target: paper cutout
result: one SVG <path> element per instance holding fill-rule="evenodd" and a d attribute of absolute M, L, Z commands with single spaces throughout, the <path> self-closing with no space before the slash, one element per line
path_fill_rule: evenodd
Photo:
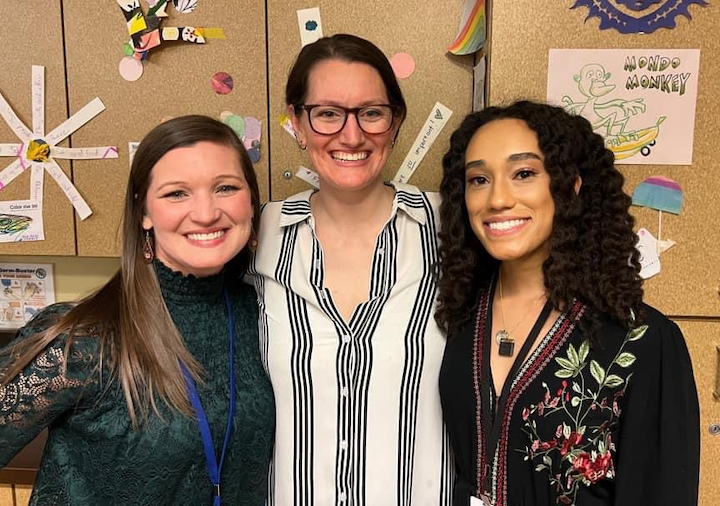
<path fill-rule="evenodd" d="M 197 6 L 198 0 L 173 0 L 173 3 L 176 9 L 180 13 L 189 13 L 193 11 Z"/>
<path fill-rule="evenodd" d="M 646 207 L 679 215 L 683 204 L 683 193 L 679 184 L 672 180 L 663 176 L 651 176 L 638 185 L 633 192 L 632 201 L 633 205 Z"/>
<path fill-rule="evenodd" d="M 295 176 L 311 185 L 312 186 L 319 189 L 320 187 L 320 183 L 318 174 L 306 167 L 301 165 L 296 172 Z"/>
<path fill-rule="evenodd" d="M 159 46 L 165 41 L 178 41 L 196 44 L 204 44 L 206 38 L 225 38 L 224 31 L 220 28 L 170 27 L 160 28 L 161 21 L 168 16 L 166 9 L 169 0 L 159 0 L 151 4 L 147 14 L 144 14 L 138 0 L 116 0 L 125 18 L 130 39 L 129 44 L 133 51 L 130 55 L 137 60 L 145 60 L 148 56 L 149 51 Z M 174 0 L 175 7 L 178 12 L 185 13 L 193 11 L 197 4 L 197 0 Z M 128 72 L 126 67 L 119 68 L 124 69 Z"/>
<path fill-rule="evenodd" d="M 450 109 L 436 101 L 425 123 L 420 131 L 408 153 L 394 177 L 394 181 L 405 183 L 408 181 L 442 130 L 453 113 Z"/>
<path fill-rule="evenodd" d="M 129 165 L 131 169 L 135 153 L 140 143 L 139 141 L 132 141 L 128 143 L 129 161 Z"/>
<path fill-rule="evenodd" d="M 613 0 L 577 0 L 571 8 L 588 7 L 588 14 L 585 20 L 595 17 L 600 18 L 600 30 L 612 28 L 623 34 L 636 33 L 651 33 L 660 28 L 676 28 L 675 17 L 679 15 L 692 19 L 688 9 L 691 4 L 708 5 L 704 0 Z M 612 3 L 622 4 L 622 9 Z M 638 13 L 628 12 L 628 10 L 636 11 Z"/>
<path fill-rule="evenodd" d="M 641 268 L 640 275 L 642 279 L 647 279 L 657 274 L 661 271 L 661 264 L 659 254 L 658 242 L 652 234 L 646 228 L 642 228 L 637 232 L 638 240 L 636 248 L 640 254 L 640 262 Z"/>
<path fill-rule="evenodd" d="M 323 31 L 320 14 L 320 9 L 317 7 L 307 9 L 297 10 L 297 15 L 302 47 L 314 42 L 323 37 Z"/>
<path fill-rule="evenodd" d="M 290 118 L 287 114 L 283 113 L 283 114 L 278 115 L 277 120 L 281 127 L 289 134 L 294 138 L 297 138 Z"/>
<path fill-rule="evenodd" d="M 485 90 L 486 68 L 486 55 L 482 55 L 479 59 L 478 63 L 473 67 L 473 112 L 479 111 L 485 108 Z"/>
<path fill-rule="evenodd" d="M 390 63 L 397 78 L 400 79 L 405 79 L 411 76 L 415 69 L 415 62 L 412 56 L 407 53 L 397 53 L 390 59 Z"/>
<path fill-rule="evenodd" d="M 0 156 L 16 157 L 14 161 L 0 172 L 0 191 L 21 173 L 32 167 L 31 188 L 32 202 L 38 204 L 39 208 L 29 207 L 28 211 L 36 211 L 39 217 L 30 216 L 36 224 L 33 232 L 26 234 L 21 240 L 42 240 L 44 237 L 41 231 L 42 224 L 41 205 L 42 200 L 43 168 L 54 178 L 74 207 L 81 219 L 86 219 L 92 212 L 80 194 L 54 160 L 54 158 L 87 159 L 118 158 L 116 146 L 110 146 L 87 148 L 63 148 L 56 145 L 92 119 L 105 108 L 99 98 L 94 99 L 49 133 L 44 134 L 44 68 L 33 66 L 32 92 L 33 132 L 23 125 L 0 92 L 0 114 L 21 142 L 20 144 L 0 144 Z M 2 202 L 11 209 L 4 214 L 12 214 L 12 205 L 20 205 L 15 202 Z M 21 209 L 25 210 L 25 202 L 23 201 Z"/>
<path fill-rule="evenodd" d="M 228 94 L 233 91 L 234 85 L 234 81 L 231 75 L 225 72 L 218 72 L 213 75 L 211 81 L 211 85 L 216 94 L 224 95 Z"/>
<path fill-rule="evenodd" d="M 617 164 L 658 164 L 691 165 L 692 159 L 699 62 L 699 50 L 649 49 L 550 49 L 548 66 L 547 100 L 559 105 L 572 114 L 580 114 L 590 121 L 595 132 L 603 136 L 607 148 L 613 151 Z"/>
<path fill-rule="evenodd" d="M 658 216 L 658 228 L 657 253 L 659 254 L 676 244 L 675 241 L 662 239 L 662 217 L 663 211 L 669 212 L 675 214 L 679 214 L 681 210 L 683 202 L 683 195 L 682 190 L 676 182 L 668 178 L 661 176 L 651 176 L 638 185 L 633 192 L 632 200 L 632 204 L 638 206 L 651 208 L 659 211 Z"/>
<path fill-rule="evenodd" d="M 220 116 L 221 121 L 231 127 L 241 140 L 252 162 L 257 163 L 261 157 L 260 149 L 261 145 L 260 141 L 261 137 L 262 129 L 260 121 L 253 117 L 244 117 L 234 114 L 229 111 L 224 111 Z"/>
<path fill-rule="evenodd" d="M 136 81 L 142 76 L 144 69 L 143 63 L 135 59 L 131 56 L 126 56 L 120 60 L 119 67 L 119 72 L 122 78 L 127 81 L 132 82 Z"/>
<path fill-rule="evenodd" d="M 457 35 L 451 44 L 446 48 L 452 53 L 458 55 L 464 55 L 471 54 L 479 50 L 485 42 L 486 38 L 486 13 L 485 0 L 466 0 L 462 12 Z"/>

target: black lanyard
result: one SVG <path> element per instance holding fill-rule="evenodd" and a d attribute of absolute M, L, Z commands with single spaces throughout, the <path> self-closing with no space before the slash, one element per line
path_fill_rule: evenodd
<path fill-rule="evenodd" d="M 484 426 L 492 421 L 492 426 L 488 436 L 484 450 L 485 466 L 481 462 L 477 462 L 477 471 L 479 475 L 478 483 L 482 485 L 478 493 L 489 494 L 491 486 L 490 481 L 490 464 L 496 451 L 502 427 L 502 416 L 513 379 L 524 362 L 553 308 L 551 301 L 546 302 L 539 316 L 515 359 L 511 368 L 505 380 L 500 399 L 495 410 L 495 416 L 493 420 L 490 402 L 495 396 L 494 391 L 489 393 L 490 399 L 483 399 L 482 389 L 494 390 L 490 363 L 492 331 L 492 298 L 488 292 L 487 296 L 488 311 L 484 329 L 476 329 L 483 332 L 481 337 L 477 331 L 474 339 L 484 338 L 483 356 L 479 357 L 482 361 L 482 369 L 481 382 L 476 389 L 476 402 L 481 403 L 482 415 Z M 479 445 L 485 428 L 478 425 L 477 430 L 477 439 Z M 480 364 L 474 363 L 474 367 L 478 368 Z"/>
<path fill-rule="evenodd" d="M 213 506 L 221 506 L 221 497 L 220 482 L 223 464 L 233 425 L 235 410 L 235 384 L 234 361 L 234 341 L 235 333 L 234 316 L 232 304 L 226 290 L 223 290 L 228 316 L 229 354 L 229 410 L 226 431 L 219 459 L 217 458 L 208 421 L 205 413 L 194 381 L 185 366 L 181 364 L 182 369 L 185 376 L 188 394 L 193 408 L 196 414 L 201 435 L 207 464 L 208 474 L 213 487 Z"/>

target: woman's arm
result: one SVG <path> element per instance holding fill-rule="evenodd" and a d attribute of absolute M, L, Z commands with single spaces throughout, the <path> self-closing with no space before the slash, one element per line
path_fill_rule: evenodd
<path fill-rule="evenodd" d="M 78 406 L 79 402 L 96 392 L 99 378 L 97 353 L 98 345 L 96 337 L 75 337 L 69 345 L 65 334 L 56 338 L 21 371 L 6 384 L 0 387 L 0 467 L 4 466 L 27 444 L 65 412 Z M 17 345 L 49 327 L 61 315 L 69 310 L 68 306 L 55 305 L 45 309 L 25 327 L 19 331 L 16 339 L 0 352 L 0 371 L 6 371 L 13 359 L 12 355 L 5 353 Z"/>

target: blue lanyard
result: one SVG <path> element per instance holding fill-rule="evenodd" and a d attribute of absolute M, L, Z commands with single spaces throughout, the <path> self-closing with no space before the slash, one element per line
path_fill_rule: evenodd
<path fill-rule="evenodd" d="M 235 384 L 234 361 L 234 340 L 235 334 L 234 315 L 231 301 L 225 288 L 223 292 L 226 304 L 228 316 L 229 356 L 229 409 L 227 425 L 219 462 L 218 463 L 209 425 L 196 388 L 195 382 L 185 366 L 180 364 L 185 376 L 188 394 L 193 408 L 196 414 L 199 428 L 202 438 L 207 464 L 208 474 L 213 486 L 213 506 L 221 506 L 221 498 L 220 481 L 222 469 L 228 443 L 232 430 L 235 411 Z"/>

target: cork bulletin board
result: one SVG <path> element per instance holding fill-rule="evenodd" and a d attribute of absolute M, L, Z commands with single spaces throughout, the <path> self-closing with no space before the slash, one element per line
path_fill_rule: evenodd
<path fill-rule="evenodd" d="M 226 39 L 210 39 L 203 45 L 166 42 L 156 49 L 151 50 L 141 78 L 133 83 L 123 80 L 118 72 L 118 63 L 123 56 L 122 46 L 129 38 L 122 12 L 114 0 L 98 4 L 91 10 L 85 2 L 64 1 L 64 9 L 69 101 L 71 109 L 77 108 L 98 95 L 108 108 L 93 120 L 92 128 L 82 128 L 71 140 L 79 145 L 117 144 L 121 156 L 115 160 L 90 160 L 73 163 L 74 182 L 93 210 L 93 216 L 77 225 L 77 247 L 79 256 L 113 256 L 119 254 L 118 231 L 128 173 L 128 142 L 141 140 L 143 135 L 167 117 L 188 114 L 203 114 L 219 119 L 222 112 L 226 110 L 242 116 L 254 116 L 263 122 L 261 158 L 255 167 L 263 200 L 268 198 L 267 101 L 265 42 L 265 2 L 261 0 L 202 0 L 191 14 L 178 14 L 170 2 L 167 12 L 169 16 L 161 26 L 219 27 L 225 31 Z M 217 71 L 228 72 L 234 79 L 234 90 L 225 96 L 215 93 L 209 82 Z M 147 2 L 141 0 L 140 5 L 147 10 Z"/>
<path fill-rule="evenodd" d="M 700 49 L 700 67 L 694 137 L 693 165 L 689 166 L 649 165 L 618 165 L 626 177 L 626 190 L 629 194 L 644 179 L 653 175 L 663 175 L 678 182 L 684 193 L 684 206 L 679 216 L 663 213 L 662 236 L 677 241 L 676 245 L 661 255 L 662 272 L 645 282 L 646 300 L 668 315 L 720 315 L 720 298 L 717 293 L 720 279 L 720 230 L 716 223 L 720 212 L 720 181 L 715 174 L 720 166 L 720 143 L 716 140 L 720 127 L 720 38 L 716 35 L 720 20 L 720 11 L 714 2 L 706 7 L 690 5 L 691 21 L 678 15 L 676 29 L 661 28 L 650 34 L 621 34 L 612 29 L 600 30 L 597 17 L 586 21 L 587 9 L 583 7 L 571 10 L 574 1 L 545 2 L 540 10 L 532 0 L 496 0 L 493 4 L 491 40 L 490 44 L 489 101 L 491 105 L 507 103 L 524 98 L 544 100 L 546 93 L 548 53 L 550 48 Z M 639 227 L 645 227 L 657 237 L 658 211 L 632 206 Z"/>
<path fill-rule="evenodd" d="M 44 1 L 45 8 L 37 9 L 33 2 L 0 2 L 0 20 L 13 20 L 13 26 L 6 39 L 0 60 L 0 91 L 20 120 L 26 125 L 32 125 L 31 100 L 31 87 L 32 65 L 45 66 L 45 124 L 48 131 L 61 124 L 67 117 L 67 108 L 60 3 Z M 17 243 L 0 243 L 0 254 L 20 254 L 75 255 L 74 220 L 72 207 L 57 184 L 46 174 L 44 178 L 44 241 Z M 0 200 L 5 201 L 30 199 L 30 171 L 25 171 L 0 191 Z M 20 142 L 4 121 L 0 120 L 0 143 L 16 143 Z M 8 157 L 0 157 L 0 170 L 10 165 L 15 159 Z M 69 176 L 70 164 L 64 160 L 58 160 L 59 164 Z M 68 145 L 66 141 L 60 145 Z"/>
<path fill-rule="evenodd" d="M 270 89 L 271 153 L 272 172 L 271 177 L 272 199 L 281 199 L 310 187 L 305 182 L 293 176 L 300 165 L 309 167 L 309 157 L 298 149 L 295 140 L 273 119 L 285 111 L 284 91 L 288 73 L 300 48 L 296 10 L 316 6 L 320 8 L 324 36 L 339 33 L 349 33 L 366 38 L 375 44 L 390 58 L 397 53 L 409 53 L 415 61 L 415 71 L 410 77 L 399 81 L 408 106 L 408 114 L 386 167 L 385 178 L 392 180 L 437 100 L 454 112 L 451 118 L 409 181 L 422 189 L 438 189 L 442 173 L 441 160 L 449 145 L 449 136 L 472 106 L 472 56 L 457 57 L 446 53 L 446 48 L 455 37 L 463 2 L 459 0 L 448 2 L 424 2 L 367 0 L 362 2 L 319 0 L 310 4 L 297 0 L 269 0 L 268 5 L 268 48 Z M 285 171 L 293 175 L 289 180 L 284 177 Z"/>

